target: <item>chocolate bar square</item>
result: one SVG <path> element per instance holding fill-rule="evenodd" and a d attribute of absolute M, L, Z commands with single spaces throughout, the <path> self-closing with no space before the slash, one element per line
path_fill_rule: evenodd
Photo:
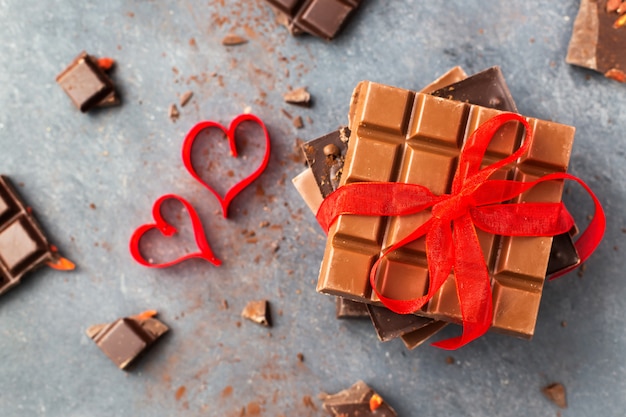
<path fill-rule="evenodd" d="M 435 97 L 370 82 L 363 82 L 356 88 L 351 107 L 351 136 L 342 177 L 342 184 L 358 181 L 386 181 L 416 183 L 426 186 L 435 194 L 449 192 L 462 144 L 477 127 L 500 112 L 496 110 Z M 493 329 L 523 337 L 530 337 L 533 332 L 553 237 L 498 237 L 479 230 L 478 235 L 492 279 L 494 303 Z M 388 248 L 415 229 L 429 217 L 429 211 L 414 215 L 388 218 L 341 216 L 331 228 L 318 282 L 318 291 L 364 302 L 376 302 L 369 285 L 369 272 L 373 263 L 384 249 Z M 551 172 L 566 172 L 575 130 L 571 127 L 534 119 L 528 119 L 535 133 L 535 138 L 527 159 L 499 173 L 497 177 L 530 181 Z M 376 280 L 377 290 L 386 296 L 402 300 L 423 296 L 428 286 L 428 275 L 424 239 L 419 239 L 393 253 L 381 262 Z M 459 322 L 461 318 L 454 278 L 452 274 L 447 282 L 424 309 L 416 314 L 446 321 Z M 517 123 L 509 123 L 500 130 L 488 148 L 484 163 L 488 164 L 501 159 L 518 147 L 522 139 L 522 127 Z M 562 181 L 551 181 L 540 185 L 517 198 L 515 202 L 560 202 L 563 186 Z"/>

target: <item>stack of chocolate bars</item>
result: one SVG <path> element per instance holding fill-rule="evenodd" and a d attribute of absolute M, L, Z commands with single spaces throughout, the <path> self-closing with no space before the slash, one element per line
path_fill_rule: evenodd
<path fill-rule="evenodd" d="M 309 168 L 292 180 L 310 209 L 315 213 L 324 199 L 341 185 L 358 182 L 394 182 L 420 184 L 438 195 L 450 192 L 462 145 L 482 123 L 503 112 L 518 112 L 499 67 L 493 67 L 469 77 L 457 66 L 419 92 L 415 92 L 370 82 L 359 83 L 352 97 L 349 114 L 349 126 L 302 145 Z M 409 350 L 417 347 L 450 323 L 462 323 L 455 279 L 453 273 L 433 298 L 419 310 L 407 315 L 396 314 L 385 307 L 375 293 L 394 300 L 416 299 L 426 294 L 429 283 L 424 237 L 416 240 L 386 256 L 381 262 L 375 277 L 376 292 L 370 287 L 370 271 L 383 252 L 408 235 L 430 217 L 430 211 L 395 217 L 343 215 L 330 227 L 317 287 L 318 292 L 337 297 L 337 318 L 370 317 L 381 342 L 400 337 Z M 575 226 L 571 232 L 553 237 L 503 237 L 477 230 L 492 288 L 493 312 L 491 330 L 530 339 L 534 332 L 545 277 L 577 265 L 580 260 L 572 241 Z M 526 158 L 497 172 L 491 179 L 505 179 L 529 182 L 551 173 L 562 173 L 567 170 L 574 138 L 574 128 L 556 123 L 526 117 L 534 133 L 534 139 Z M 524 137 L 524 127 L 518 122 L 505 124 L 489 144 L 482 164 L 491 164 L 508 156 L 518 149 Z M 541 184 L 515 198 L 515 203 L 534 202 L 556 203 L 561 201 L 564 185 L 560 179 Z"/>

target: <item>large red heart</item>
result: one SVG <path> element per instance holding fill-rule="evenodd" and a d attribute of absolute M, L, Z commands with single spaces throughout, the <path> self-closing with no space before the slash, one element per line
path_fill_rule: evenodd
<path fill-rule="evenodd" d="M 265 125 L 258 117 L 251 114 L 244 114 L 236 117 L 231 123 L 228 129 L 218 123 L 211 121 L 204 121 L 197 124 L 189 131 L 183 143 L 182 156 L 185 167 L 194 178 L 204 186 L 217 198 L 221 205 L 223 216 L 228 218 L 228 207 L 232 200 L 245 188 L 258 178 L 265 169 L 269 161 L 270 151 L 270 137 Z M 238 154 L 235 139 L 236 130 L 240 124 L 247 121 L 251 121 L 256 123 L 262 128 L 265 138 L 265 152 L 260 165 L 255 169 L 253 173 L 243 179 L 227 191 L 223 197 L 210 185 L 205 182 L 197 172 L 192 163 L 191 154 L 192 148 L 195 141 L 198 136 L 203 130 L 214 128 L 221 130 L 229 140 L 229 144 L 232 156 L 236 158 Z"/>
<path fill-rule="evenodd" d="M 131 238 L 130 243 L 130 251 L 133 258 L 141 265 L 152 268 L 164 268 L 169 267 L 189 259 L 196 258 L 203 259 L 217 266 L 221 266 L 221 261 L 215 257 L 208 242 L 200 219 L 197 213 L 191 204 L 181 197 L 173 194 L 169 194 L 161 197 L 154 203 L 153 210 L 153 217 L 156 223 L 142 225 L 136 229 Z M 191 219 L 197 246 L 200 251 L 187 254 L 169 262 L 159 263 L 152 263 L 145 259 L 139 247 L 140 241 L 145 234 L 149 231 L 155 229 L 159 230 L 164 236 L 169 237 L 173 236 L 177 230 L 163 218 L 161 211 L 161 207 L 164 202 L 169 199 L 173 199 L 181 202 L 188 212 Z"/>

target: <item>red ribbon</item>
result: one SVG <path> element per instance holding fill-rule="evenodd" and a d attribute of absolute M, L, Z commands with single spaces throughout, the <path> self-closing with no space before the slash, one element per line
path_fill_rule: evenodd
<path fill-rule="evenodd" d="M 456 349 L 483 335 L 491 327 L 493 310 L 489 275 L 476 233 L 476 227 L 490 233 L 506 236 L 552 236 L 568 232 L 575 224 L 563 203 L 518 203 L 502 204 L 542 182 L 556 180 L 572 180 L 582 185 L 592 198 L 595 206 L 595 215 L 575 244 L 582 262 L 586 260 L 599 244 L 604 233 L 606 220 L 599 201 L 591 190 L 582 180 L 565 173 L 553 173 L 531 182 L 488 179 L 494 172 L 524 156 L 530 148 L 532 141 L 532 132 L 526 120 L 517 114 L 503 113 L 482 124 L 469 138 L 462 150 L 450 194 L 436 195 L 423 186 L 414 184 L 379 182 L 350 183 L 339 188 L 324 200 L 317 213 L 317 220 L 326 232 L 340 215 L 395 216 L 414 214 L 432 207 L 432 217 L 403 239 L 384 252 L 370 270 L 370 283 L 375 293 L 386 307 L 399 314 L 413 313 L 423 307 L 439 290 L 453 269 L 462 316 L 463 332 L 461 336 L 438 342 L 433 345 L 445 349 Z M 382 296 L 376 289 L 375 280 L 377 270 L 382 259 L 391 252 L 425 235 L 429 274 L 429 288 L 426 295 L 413 300 L 398 300 Z M 505 124 L 516 120 L 524 125 L 526 133 L 522 146 L 510 156 L 483 169 L 479 169 L 486 150 L 495 133 Z M 558 274 L 569 272 L 573 267 Z"/>

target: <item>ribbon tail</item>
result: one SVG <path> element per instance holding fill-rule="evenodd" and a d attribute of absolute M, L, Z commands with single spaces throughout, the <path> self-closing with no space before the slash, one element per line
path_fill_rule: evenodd
<path fill-rule="evenodd" d="M 463 332 L 461 336 L 434 343 L 433 346 L 448 350 L 457 349 L 485 334 L 491 326 L 493 313 L 491 289 L 489 274 L 486 266 L 477 235 L 470 216 L 466 214 L 454 221 L 454 233 L 455 259 L 454 264 L 456 285 L 463 321 Z"/>

